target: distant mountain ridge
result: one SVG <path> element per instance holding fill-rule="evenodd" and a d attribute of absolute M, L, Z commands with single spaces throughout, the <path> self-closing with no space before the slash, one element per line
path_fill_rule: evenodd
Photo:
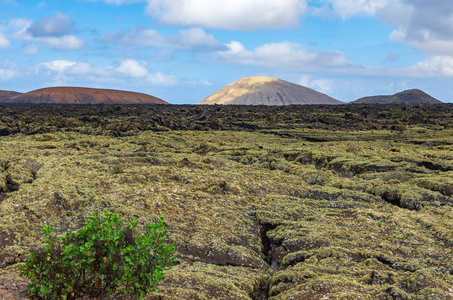
<path fill-rule="evenodd" d="M 197 103 L 197 105 L 212 105 L 216 104 L 223 105 L 287 105 L 310 104 L 344 104 L 344 103 L 329 96 L 306 87 L 275 78 L 255 76 L 243 78 L 236 81 L 208 97 Z"/>
<path fill-rule="evenodd" d="M 409 89 L 411 90 L 406 90 L 396 94 L 392 95 L 382 95 L 376 96 L 364 97 L 350 103 L 357 104 L 385 104 L 389 103 L 402 104 L 428 103 L 443 103 L 443 102 L 432 97 L 421 90 L 417 89 Z"/>
<path fill-rule="evenodd" d="M 52 87 L 35 90 L 24 94 L 16 93 L 18 94 L 5 95 L 3 101 L 0 101 L 0 103 L 16 103 L 39 104 L 169 104 L 169 103 L 159 98 L 146 94 L 119 90 L 76 87 Z M 0 97 L 4 94 L 5 90 L 0 92 Z"/>
<path fill-rule="evenodd" d="M 0 90 L 0 104 L 3 101 L 16 96 L 21 94 L 21 93 L 13 91 L 10 91 Z"/>

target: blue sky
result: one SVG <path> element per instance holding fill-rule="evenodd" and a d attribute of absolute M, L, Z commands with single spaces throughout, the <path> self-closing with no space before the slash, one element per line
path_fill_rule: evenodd
<path fill-rule="evenodd" d="M 418 88 L 445 102 L 453 102 L 453 1 L 437 0 L 172 0 L 54 0 L 34 1 L 0 0 L 0 90 L 12 90 L 23 92 L 50 86 L 77 86 L 120 89 L 151 94 L 174 104 L 194 104 L 237 79 L 248 76 L 271 76 L 307 86 L 345 102 L 352 101 L 364 96 L 396 93 L 406 89 Z"/>

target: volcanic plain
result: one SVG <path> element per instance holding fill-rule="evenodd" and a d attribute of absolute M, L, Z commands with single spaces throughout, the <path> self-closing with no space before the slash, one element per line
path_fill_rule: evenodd
<path fill-rule="evenodd" d="M 42 226 L 52 225 L 58 233 L 81 228 L 91 212 L 101 212 L 105 209 L 137 219 L 140 227 L 163 216 L 168 229 L 168 241 L 176 243 L 177 260 L 157 293 L 150 295 L 149 299 L 453 299 L 453 104 L 292 106 L 224 106 L 14 105 L 0 104 L 0 299 L 26 299 L 26 281 L 19 276 L 18 266 L 26 260 L 30 252 L 43 248 Z"/>

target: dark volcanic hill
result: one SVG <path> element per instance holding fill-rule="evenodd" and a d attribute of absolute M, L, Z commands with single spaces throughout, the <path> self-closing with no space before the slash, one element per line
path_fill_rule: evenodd
<path fill-rule="evenodd" d="M 309 88 L 282 80 L 270 77 L 247 77 L 238 80 L 201 101 L 196 104 L 201 105 L 211 105 L 215 104 L 228 105 L 269 105 L 273 106 L 282 105 L 321 104 L 342 104 L 344 103 L 324 94 Z"/>
<path fill-rule="evenodd" d="M 126 91 L 106 89 L 87 88 L 77 87 L 52 87 L 50 88 L 45 88 L 14 96 L 2 102 L 3 103 L 21 103 L 44 104 L 126 104 L 168 104 L 168 103 L 159 98 L 152 96 L 146 94 Z"/>
<path fill-rule="evenodd" d="M 1 102 L 8 99 L 21 94 L 21 93 L 13 91 L 10 91 L 0 90 L 0 102 Z"/>
<path fill-rule="evenodd" d="M 392 95 L 386 95 L 376 96 L 364 97 L 350 103 L 357 104 L 386 104 L 390 103 L 401 104 L 427 103 L 442 103 L 442 102 L 434 98 L 422 91 L 418 89 L 413 89 L 409 90 L 406 90 L 402 92 Z"/>

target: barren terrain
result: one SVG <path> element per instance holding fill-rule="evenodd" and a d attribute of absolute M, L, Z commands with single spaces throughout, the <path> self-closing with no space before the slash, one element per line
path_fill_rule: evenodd
<path fill-rule="evenodd" d="M 127 217 L 135 217 L 142 226 L 164 215 L 170 242 L 176 242 L 177 261 L 158 292 L 147 299 L 453 299 L 453 291 L 453 105 L 418 104 L 414 105 L 367 105 L 258 107 L 238 106 L 45 106 L 0 105 L 0 297 L 25 298 L 25 282 L 19 275 L 17 266 L 27 259 L 29 253 L 42 247 L 41 227 L 51 224 L 60 233 L 81 227 L 92 212 L 107 209 Z"/>

